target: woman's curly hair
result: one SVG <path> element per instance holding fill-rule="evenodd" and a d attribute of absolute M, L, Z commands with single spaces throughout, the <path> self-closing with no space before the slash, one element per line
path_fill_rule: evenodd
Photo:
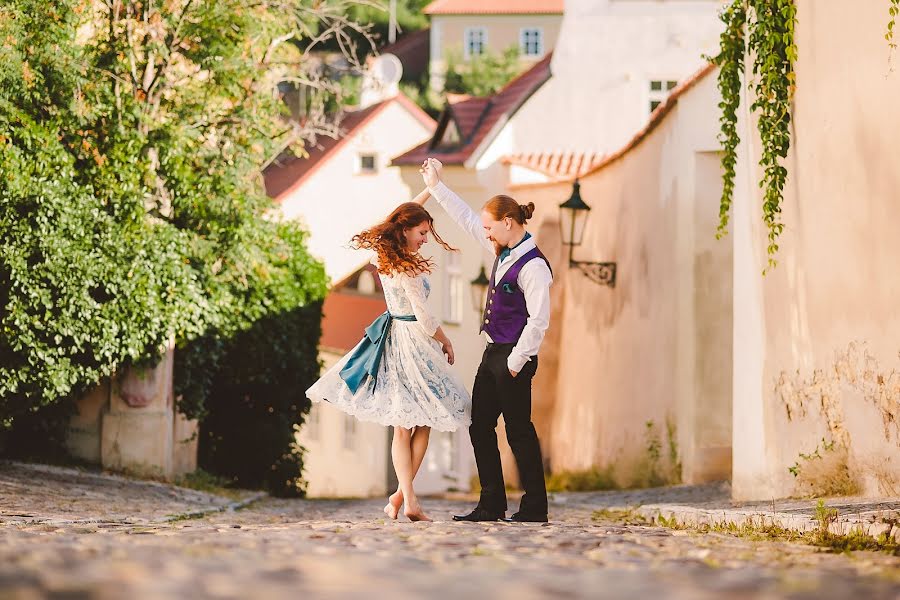
<path fill-rule="evenodd" d="M 443 240 L 434 229 L 432 216 L 421 205 L 408 201 L 397 208 L 382 222 L 357 234 L 352 238 L 351 243 L 355 248 L 375 250 L 378 260 L 378 272 L 388 275 L 396 273 L 404 273 L 411 276 L 415 276 L 421 273 L 430 273 L 434 267 L 433 261 L 409 250 L 404 232 L 427 221 L 432 235 L 437 243 L 447 250 L 456 251 Z"/>

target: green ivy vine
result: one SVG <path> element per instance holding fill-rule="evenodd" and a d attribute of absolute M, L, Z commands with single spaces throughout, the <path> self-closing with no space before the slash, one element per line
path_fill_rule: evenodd
<path fill-rule="evenodd" d="M 780 216 L 787 171 L 783 164 L 790 146 L 791 105 L 795 83 L 794 64 L 798 55 L 795 41 L 796 7 L 793 0 L 735 0 L 722 11 L 720 17 L 725 27 L 720 39 L 720 53 L 713 61 L 720 67 L 718 85 L 722 100 L 719 106 L 722 110 L 720 140 L 724 150 L 722 159 L 724 184 L 720 207 L 720 221 L 717 234 L 720 238 L 727 233 L 730 207 L 733 199 L 736 158 L 736 150 L 740 140 L 737 130 L 737 110 L 740 105 L 741 79 L 744 69 L 744 58 L 748 51 L 753 58 L 753 80 L 747 84 L 752 97 L 751 111 L 758 114 L 757 123 L 762 149 L 759 163 L 764 173 L 759 186 L 764 190 L 763 205 L 763 219 L 768 230 L 768 268 L 775 267 L 779 236 L 784 229 Z"/>
<path fill-rule="evenodd" d="M 894 41 L 894 28 L 896 24 L 896 19 L 899 12 L 900 14 L 900 0 L 890 0 L 889 14 L 890 18 L 887 26 L 887 30 L 885 34 L 885 38 L 888 42 L 890 48 L 892 52 L 896 49 L 897 45 Z"/>
<path fill-rule="evenodd" d="M 749 53 L 753 59 L 753 78 L 747 86 L 752 96 L 751 110 L 758 115 L 757 126 L 763 151 L 759 162 L 764 174 L 759 184 L 763 191 L 763 218 L 768 230 L 768 269 L 776 266 L 775 256 L 779 248 L 778 239 L 784 227 L 780 216 L 787 171 L 782 162 L 786 158 L 791 142 L 791 105 L 796 82 L 794 67 L 798 54 L 795 35 L 797 9 L 794 0 L 734 0 L 719 13 L 725 26 L 720 38 L 719 54 L 711 60 L 719 67 L 718 86 L 722 99 L 719 105 L 721 111 L 719 140 L 722 145 L 723 184 L 717 238 L 726 235 L 733 198 L 737 150 L 740 140 L 737 127 L 737 116 L 742 88 L 741 78 L 745 70 L 745 56 Z M 900 0 L 889 0 L 889 19 L 885 36 L 892 52 L 898 47 L 893 38 L 897 17 L 900 12 Z"/>

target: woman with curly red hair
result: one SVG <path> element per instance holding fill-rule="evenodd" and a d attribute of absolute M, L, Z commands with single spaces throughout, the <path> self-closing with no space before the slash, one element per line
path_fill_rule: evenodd
<path fill-rule="evenodd" d="M 366 329 L 362 341 L 306 391 L 313 402 L 326 401 L 361 420 L 393 426 L 392 458 L 399 482 L 398 489 L 389 498 L 383 512 L 395 520 L 402 505 L 406 517 L 413 521 L 430 520 L 423 511 L 413 489 L 413 480 L 426 452 L 431 428 L 450 432 L 470 424 L 471 399 L 464 386 L 448 367 L 454 363 L 453 345 L 425 304 L 430 290 L 429 277 L 435 263 L 419 253 L 430 233 L 444 249 L 453 250 L 435 231 L 432 217 L 422 206 L 429 196 L 427 189 L 413 201 L 402 204 L 382 222 L 354 236 L 351 242 L 356 248 L 375 251 L 373 261 L 380 275 L 388 310 Z"/>

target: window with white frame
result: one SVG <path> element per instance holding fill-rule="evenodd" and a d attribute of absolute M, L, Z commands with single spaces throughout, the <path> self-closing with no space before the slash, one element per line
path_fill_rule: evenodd
<path fill-rule="evenodd" d="M 358 172 L 365 174 L 377 173 L 377 156 L 373 153 L 361 153 L 358 157 Z"/>
<path fill-rule="evenodd" d="M 459 252 L 446 251 L 445 255 L 446 257 L 444 273 L 445 284 L 444 299 L 444 314 L 443 318 L 444 322 L 452 324 L 458 324 L 462 322 L 464 296 L 465 292 L 465 285 L 461 265 L 461 257 Z"/>
<path fill-rule="evenodd" d="M 522 56 L 529 57 L 539 57 L 543 55 L 543 30 L 540 28 L 522 28 L 520 31 L 520 52 Z"/>
<path fill-rule="evenodd" d="M 483 27 L 475 27 L 471 28 L 466 28 L 464 34 L 464 50 L 466 59 L 476 56 L 482 55 L 487 50 L 487 30 Z"/>
<path fill-rule="evenodd" d="M 357 422 L 356 418 L 347 414 L 343 414 L 344 424 L 343 447 L 348 450 L 354 450 L 356 445 Z"/>
<path fill-rule="evenodd" d="M 666 100 L 671 90 L 676 87 L 678 82 L 674 80 L 661 80 L 650 80 L 648 97 L 649 103 L 649 113 L 651 113 L 661 104 Z"/>

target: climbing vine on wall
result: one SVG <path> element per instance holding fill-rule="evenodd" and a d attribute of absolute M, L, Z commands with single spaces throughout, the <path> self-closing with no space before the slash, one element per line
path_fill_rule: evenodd
<path fill-rule="evenodd" d="M 752 99 L 751 110 L 758 115 L 757 123 L 762 149 L 759 163 L 763 172 L 760 186 L 763 190 L 763 218 L 768 230 L 768 267 L 774 267 L 779 237 L 784 227 L 780 217 L 787 171 L 783 164 L 790 146 L 791 104 L 795 82 L 794 66 L 797 56 L 795 39 L 796 7 L 793 0 L 735 0 L 720 13 L 725 29 L 720 40 L 720 54 L 714 59 L 720 68 L 718 86 L 723 99 L 720 105 L 722 109 L 720 140 L 724 148 L 723 158 L 724 182 L 718 231 L 720 237 L 726 233 L 734 189 L 736 149 L 740 141 L 737 131 L 737 110 L 740 104 L 741 76 L 744 70 L 744 57 L 749 52 L 753 60 L 753 79 L 747 85 Z"/>
<path fill-rule="evenodd" d="M 885 37 L 889 44 L 891 51 L 896 49 L 897 45 L 894 41 L 894 28 L 896 24 L 896 19 L 899 12 L 900 14 L 900 0 L 890 0 L 889 14 L 890 16 Z"/>
<path fill-rule="evenodd" d="M 784 226 L 781 219 L 781 208 L 787 171 L 783 164 L 790 146 L 791 104 L 796 81 L 794 67 L 798 54 L 795 38 L 796 15 L 797 11 L 795 0 L 734 0 L 722 10 L 720 17 L 725 26 L 720 38 L 720 52 L 713 60 L 719 67 L 718 86 L 722 99 L 719 105 L 721 110 L 719 139 L 722 145 L 723 189 L 717 238 L 726 234 L 733 197 L 737 149 L 740 139 L 737 128 L 737 116 L 742 88 L 741 78 L 745 69 L 745 56 L 750 55 L 753 61 L 753 77 L 747 86 L 752 102 L 750 109 L 758 116 L 757 126 L 763 151 L 759 163 L 764 173 L 759 184 L 763 191 L 763 218 L 768 230 L 768 269 L 775 266 L 779 238 Z M 897 46 L 893 38 L 897 17 L 900 12 L 900 0 L 889 0 L 889 18 L 885 37 L 892 52 Z"/>

